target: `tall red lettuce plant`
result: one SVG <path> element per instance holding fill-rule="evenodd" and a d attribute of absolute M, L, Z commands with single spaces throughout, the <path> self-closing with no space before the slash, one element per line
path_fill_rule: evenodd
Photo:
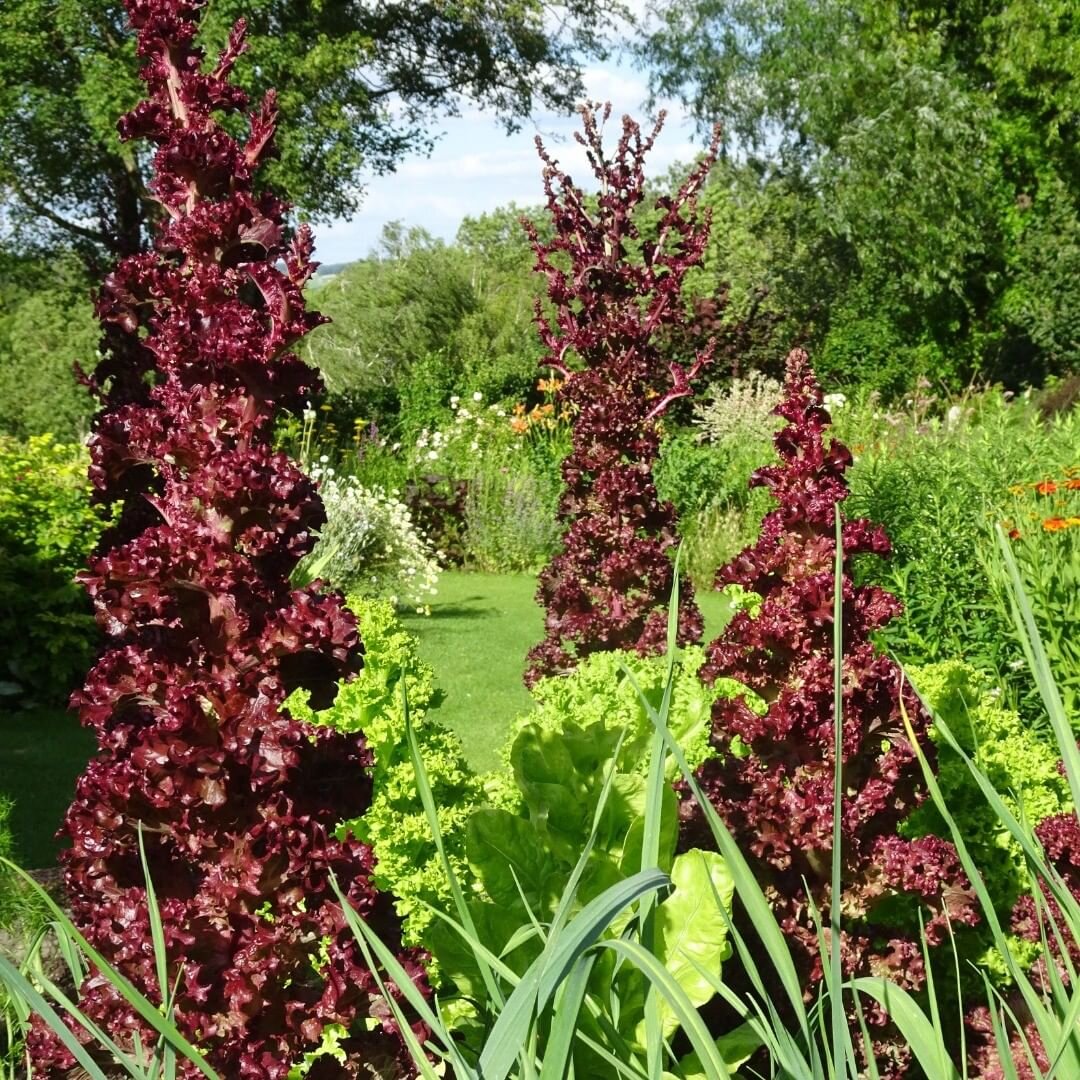
<path fill-rule="evenodd" d="M 795 350 L 788 357 L 783 400 L 775 412 L 787 422 L 774 438 L 780 462 L 755 471 L 750 484 L 767 487 L 778 504 L 763 520 L 759 539 L 718 572 L 717 587 L 736 585 L 760 597 L 760 608 L 741 610 L 708 648 L 701 676 L 710 684 L 723 677 L 741 682 L 751 693 L 716 701 L 711 740 L 716 755 L 698 770 L 702 788 L 751 860 L 761 883 L 802 964 L 808 995 L 823 976 L 815 907 L 827 929 L 832 904 L 840 902 L 844 929 L 840 953 L 845 974 L 881 974 L 908 988 L 922 987 L 926 974 L 913 906 L 924 908 L 927 940 L 937 945 L 947 933 L 947 922 L 974 923 L 977 912 L 953 845 L 935 837 L 904 839 L 899 828 L 926 796 L 920 766 L 905 729 L 904 713 L 926 754 L 933 754 L 927 735 L 930 718 L 895 663 L 875 647 L 871 635 L 902 611 L 897 599 L 880 588 L 853 584 L 851 558 L 864 553 L 889 554 L 885 531 L 865 520 L 842 520 L 842 725 L 841 898 L 831 897 L 834 808 L 834 609 L 837 506 L 849 495 L 844 475 L 852 460 L 846 446 L 824 437 L 830 421 L 805 351 Z M 883 1041 L 877 1047 L 882 1076 L 903 1076 L 909 1052 L 903 1046 Z M 700 810 L 686 803 L 686 843 L 701 829 Z"/>
<path fill-rule="evenodd" d="M 674 196 L 656 200 L 653 228 L 644 236 L 640 214 L 646 195 L 644 165 L 662 125 L 662 115 L 648 137 L 628 116 L 622 119 L 622 135 L 611 158 L 604 153 L 602 127 L 612 111 L 607 105 L 599 115 L 591 108 L 582 109 L 584 134 L 576 133 L 600 189 L 590 201 L 537 140 L 553 236 L 544 241 L 530 222 L 525 221 L 536 255 L 536 270 L 546 276 L 549 308 L 537 304 L 537 325 L 546 352 L 541 365 L 555 369 L 563 380 L 557 395 L 562 410 L 573 414 L 572 450 L 562 467 L 564 489 L 558 512 L 565 529 L 561 551 L 541 573 L 537 599 L 545 611 L 545 639 L 529 652 L 526 682 L 568 671 L 592 652 L 623 649 L 646 655 L 663 651 L 673 574 L 670 553 L 677 542 L 675 508 L 658 497 L 652 475 L 660 444 L 659 420 L 674 401 L 691 393 L 691 382 L 712 358 L 712 343 L 689 358 L 689 363 L 665 362 L 663 345 L 685 326 L 687 315 L 682 290 L 687 271 L 701 262 L 708 236 L 708 218 L 696 214 L 696 196 L 715 158 L 716 142 Z M 699 640 L 703 621 L 688 586 L 679 600 L 679 642 Z"/>
<path fill-rule="evenodd" d="M 343 920 L 331 887 L 332 874 L 357 909 L 394 939 L 389 907 L 370 884 L 371 851 L 359 842 L 335 839 L 334 823 L 363 814 L 370 795 L 364 739 L 297 723 L 281 707 L 288 693 L 302 685 L 321 706 L 333 700 L 337 680 L 360 669 L 363 654 L 354 618 L 338 595 L 290 587 L 290 572 L 311 547 L 325 514 L 311 481 L 270 444 L 274 416 L 317 390 L 317 378 L 290 349 L 322 319 L 306 311 L 301 289 L 313 270 L 311 233 L 302 227 L 290 238 L 281 201 L 254 186 L 256 171 L 272 152 L 277 107 L 271 94 L 251 118 L 247 140 L 238 143 L 214 117 L 244 109 L 245 96 L 229 82 L 230 69 L 245 47 L 241 22 L 212 70 L 195 43 L 199 3 L 190 0 L 126 0 L 149 96 L 119 123 L 122 137 L 153 143 L 153 192 L 164 211 L 152 250 L 121 261 L 96 300 L 104 331 L 104 357 L 91 380 L 102 400 L 90 442 L 92 480 L 100 501 L 123 507 L 83 578 L 108 644 L 73 703 L 98 740 L 98 753 L 82 776 L 62 831 L 72 842 L 63 859 L 73 918 L 92 944 L 143 992 L 161 1001 L 172 988 L 158 986 L 139 845 L 141 837 L 164 923 L 169 982 L 176 982 L 175 1020 L 223 1077 L 280 1079 L 331 1023 L 347 1028 L 344 1063 L 324 1058 L 318 1075 L 344 1077 L 409 1071 L 392 1017 Z M 123 1045 L 154 1045 L 154 1036 L 104 978 L 93 973 L 81 988 L 81 1008 Z M 64 1076 L 74 1061 L 53 1035 L 39 1025 L 28 1043 L 39 1076 Z M 421 980 L 414 956 L 403 958 Z"/>

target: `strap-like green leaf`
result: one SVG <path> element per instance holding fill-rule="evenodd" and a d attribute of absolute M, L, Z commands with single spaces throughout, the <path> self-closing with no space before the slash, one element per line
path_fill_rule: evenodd
<path fill-rule="evenodd" d="M 667 875 L 655 870 L 644 871 L 611 886 L 592 900 L 555 935 L 551 936 L 545 950 L 531 965 L 507 1000 L 486 1042 L 479 1061 L 479 1071 L 485 1080 L 505 1080 L 521 1048 L 525 1043 L 534 1018 L 543 1012 L 555 991 L 580 957 L 597 942 L 618 914 L 646 892 L 662 889 L 670 883 Z"/>
<path fill-rule="evenodd" d="M 852 989 L 871 998 L 885 1010 L 896 1025 L 929 1080 L 960 1080 L 960 1075 L 942 1046 L 940 1034 L 908 992 L 886 978 L 860 977 L 849 983 Z"/>

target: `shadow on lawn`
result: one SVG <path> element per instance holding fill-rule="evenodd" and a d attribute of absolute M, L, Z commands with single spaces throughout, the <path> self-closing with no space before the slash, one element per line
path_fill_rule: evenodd
<path fill-rule="evenodd" d="M 53 865 L 61 845 L 54 836 L 74 795 L 75 782 L 95 751 L 95 740 L 73 715 L 62 708 L 35 707 L 23 710 L 0 710 L 0 792 L 14 800 L 11 822 L 18 859 L 29 868 L 43 868 Z"/>
<path fill-rule="evenodd" d="M 487 617 L 497 617 L 507 613 L 497 607 L 491 606 L 488 598 L 481 596 L 473 596 L 460 599 L 444 605 L 433 604 L 430 615 L 423 618 L 433 620 L 456 619 L 471 619 Z"/>

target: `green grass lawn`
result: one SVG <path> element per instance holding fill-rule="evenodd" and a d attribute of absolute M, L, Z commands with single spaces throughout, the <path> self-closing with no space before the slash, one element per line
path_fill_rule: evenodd
<path fill-rule="evenodd" d="M 54 835 L 74 794 L 75 780 L 85 767 L 95 747 L 92 734 L 80 726 L 74 716 L 59 708 L 36 708 L 11 712 L 0 710 L 0 729 L 3 749 L 0 753 L 0 791 L 14 800 L 11 824 L 18 859 L 28 868 L 43 868 L 53 864 L 58 846 Z"/>
<path fill-rule="evenodd" d="M 543 617 L 534 600 L 535 578 L 530 575 L 501 575 L 449 572 L 442 574 L 430 616 L 407 615 L 403 621 L 420 642 L 420 655 L 435 670 L 436 680 L 447 696 L 439 709 L 439 719 L 459 734 L 472 768 L 484 771 L 497 764 L 498 752 L 510 720 L 528 710 L 532 701 L 522 683 L 526 652 L 542 637 Z M 728 617 L 728 604 L 720 595 L 709 593 L 698 597 L 705 619 L 705 641 L 719 634 Z"/>
<path fill-rule="evenodd" d="M 407 615 L 403 621 L 419 640 L 420 654 L 433 668 L 445 698 L 439 709 L 439 718 L 459 734 L 471 765 L 480 772 L 494 766 L 509 722 L 529 708 L 531 700 L 522 683 L 525 654 L 542 636 L 542 614 L 534 602 L 535 580 L 531 575 L 493 575 L 450 572 L 443 574 L 430 616 Z M 58 846 L 53 836 L 74 793 L 74 782 L 95 748 L 92 736 L 62 709 L 39 709 L 0 713 L 4 749 L 0 755 L 0 791 L 16 800 L 12 823 L 20 860 L 31 869 L 52 865 Z M 705 616 L 707 641 L 719 632 L 726 618 L 726 602 L 716 594 L 707 594 L 699 598 Z"/>
<path fill-rule="evenodd" d="M 509 721 L 529 708 L 531 699 L 522 682 L 525 654 L 542 637 L 543 617 L 534 600 L 535 578 L 530 575 L 498 575 L 449 572 L 442 574 L 429 616 L 407 615 L 403 620 L 409 631 L 418 638 L 421 657 L 434 668 L 436 683 L 446 693 L 437 717 L 459 735 L 471 766 L 481 772 L 493 767 Z"/>

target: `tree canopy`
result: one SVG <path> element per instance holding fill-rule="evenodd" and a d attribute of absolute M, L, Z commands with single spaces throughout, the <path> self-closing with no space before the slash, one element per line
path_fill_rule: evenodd
<path fill-rule="evenodd" d="M 850 377 L 891 357 L 908 376 L 915 368 L 961 381 L 977 373 L 1017 381 L 1073 366 L 1080 360 L 1080 289 L 1075 271 L 1080 267 L 1080 48 L 1080 10 L 1068 0 L 914 0 L 657 0 L 641 57 L 652 66 L 654 92 L 682 97 L 704 128 L 719 119 L 726 129 L 728 158 L 712 194 L 720 216 L 770 256 L 766 282 L 796 329 L 818 343 Z M 762 261 L 727 252 L 737 265 Z"/>
<path fill-rule="evenodd" d="M 539 107 L 568 111 L 583 92 L 579 66 L 585 57 L 605 55 L 604 34 L 619 7 L 618 0 L 513 0 L 463 0 L 451 4 L 438 0 L 212 0 L 203 23 L 202 38 L 211 53 L 222 45 L 236 18 L 247 19 L 250 48 L 237 64 L 236 82 L 256 100 L 270 86 L 276 87 L 283 116 L 278 159 L 268 171 L 267 181 L 288 195 L 302 214 L 320 221 L 350 214 L 360 204 L 363 175 L 389 171 L 406 154 L 427 149 L 437 117 L 457 112 L 467 100 L 494 111 L 510 129 Z M 140 99 L 135 50 L 119 0 L 6 0 L 0 7 L 0 222 L 19 251 L 75 247 L 90 264 L 139 249 L 156 208 L 146 194 L 146 152 L 118 142 L 116 119 Z"/>

